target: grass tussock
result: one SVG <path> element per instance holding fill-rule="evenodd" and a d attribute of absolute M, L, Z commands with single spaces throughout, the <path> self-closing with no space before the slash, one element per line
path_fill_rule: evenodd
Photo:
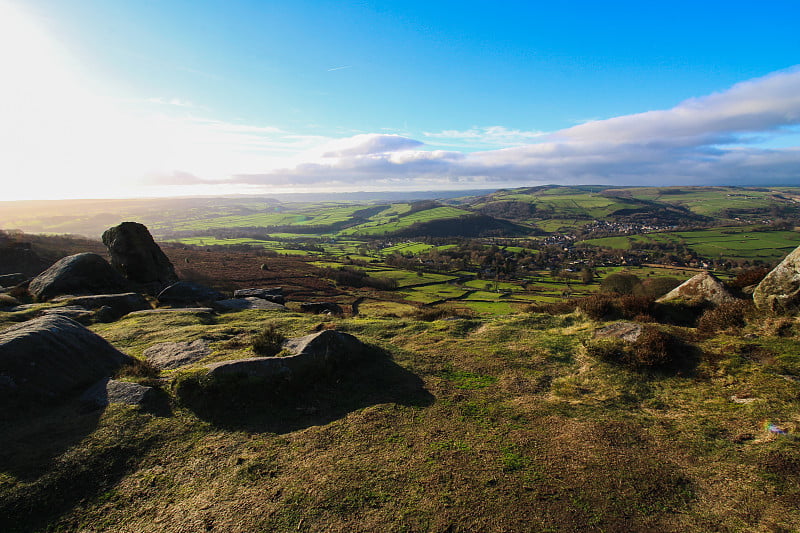
<path fill-rule="evenodd" d="M 682 364 L 687 354 L 687 346 L 678 338 L 653 326 L 644 326 L 638 338 L 631 343 L 618 338 L 604 338 L 594 339 L 588 343 L 586 347 L 589 356 L 608 362 L 620 364 L 636 369 L 665 369 Z"/>
<path fill-rule="evenodd" d="M 286 337 L 280 330 L 278 326 L 273 322 L 266 323 L 261 331 L 254 336 L 252 343 L 252 350 L 257 354 L 261 356 L 268 357 L 274 356 L 280 353 Z"/>
<path fill-rule="evenodd" d="M 594 320 L 635 319 L 642 321 L 651 321 L 655 305 L 654 299 L 649 296 L 642 296 L 631 294 L 619 295 L 615 293 L 601 293 L 578 300 L 577 306 L 583 313 Z"/>
<path fill-rule="evenodd" d="M 724 303 L 716 307 L 705 310 L 698 320 L 697 325 L 698 332 L 705 334 L 712 334 L 720 331 L 729 330 L 739 331 L 746 325 L 747 319 L 754 311 L 754 306 L 751 300 L 737 300 Z"/>
<path fill-rule="evenodd" d="M 450 318 L 473 318 L 476 314 L 470 310 L 444 306 L 438 306 L 434 307 L 423 307 L 417 308 L 408 315 L 413 319 L 428 322 Z"/>

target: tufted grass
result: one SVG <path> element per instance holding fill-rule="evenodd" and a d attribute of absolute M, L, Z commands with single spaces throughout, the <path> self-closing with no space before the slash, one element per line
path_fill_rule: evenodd
<path fill-rule="evenodd" d="M 207 338 L 214 352 L 209 361 L 253 356 L 249 341 L 268 321 L 289 338 L 324 328 L 336 328 L 354 334 L 387 354 L 376 368 L 360 368 L 334 382 L 314 384 L 291 395 L 203 410 L 172 399 L 172 413 L 164 417 L 116 404 L 101 413 L 80 413 L 74 403 L 2 413 L 0 439 L 0 528 L 4 531 L 56 530 L 69 531 L 626 531 L 797 530 L 800 526 L 800 452 L 793 434 L 800 430 L 800 337 L 798 328 L 752 318 L 739 332 L 697 335 L 692 327 L 669 330 L 703 353 L 695 368 L 677 372 L 645 371 L 592 357 L 585 348 L 599 323 L 576 313 L 558 316 L 530 313 L 423 321 L 378 313 L 354 318 L 329 318 L 283 312 L 244 311 L 217 315 L 211 322 L 186 313 L 129 317 L 110 324 L 96 324 L 91 328 L 134 357 L 154 343 Z M 171 379 L 185 371 L 147 378 L 174 395 Z M 788 438 L 765 430 L 766 421 L 790 432 Z"/>

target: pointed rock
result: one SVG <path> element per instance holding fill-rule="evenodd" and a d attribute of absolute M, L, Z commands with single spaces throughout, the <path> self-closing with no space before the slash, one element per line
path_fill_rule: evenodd
<path fill-rule="evenodd" d="M 800 246 L 793 251 L 760 282 L 753 293 L 754 304 L 761 310 L 777 313 L 800 313 Z"/>
<path fill-rule="evenodd" d="M 726 302 L 735 300 L 735 297 L 729 292 L 718 278 L 709 272 L 705 271 L 698 274 L 688 280 L 657 300 L 656 301 L 660 303 L 675 301 L 683 301 L 695 305 L 706 304 L 719 305 Z"/>

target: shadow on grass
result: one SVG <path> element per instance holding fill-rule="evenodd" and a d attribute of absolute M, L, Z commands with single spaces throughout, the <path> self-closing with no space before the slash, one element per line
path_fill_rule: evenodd
<path fill-rule="evenodd" d="M 0 432 L 0 531 L 34 531 L 43 529 L 79 504 L 107 491 L 136 466 L 140 459 L 158 440 L 157 436 L 144 432 L 148 417 L 132 414 L 125 406 L 111 406 L 113 432 L 101 424 L 102 409 L 87 413 L 82 411 L 78 399 L 55 406 L 39 406 L 17 411 L 8 417 L 7 410 L 0 422 L 5 430 Z"/>
<path fill-rule="evenodd" d="M 323 425 L 341 418 L 354 411 L 377 404 L 388 403 L 419 407 L 431 405 L 435 399 L 424 387 L 424 383 L 418 376 L 395 363 L 387 352 L 371 346 L 370 354 L 347 370 L 340 370 L 335 373 L 279 390 L 271 390 L 263 383 L 232 383 L 195 389 L 181 396 L 181 401 L 201 418 L 221 428 L 259 433 L 286 433 L 317 425 Z"/>
<path fill-rule="evenodd" d="M 54 405 L 17 402 L 8 406 L 0 416 L 0 425 L 3 429 L 0 433 L 0 472 L 6 472 L 25 482 L 34 480 L 48 470 L 54 458 L 63 454 L 66 450 L 80 442 L 97 428 L 102 411 L 82 412 L 78 400 Z"/>

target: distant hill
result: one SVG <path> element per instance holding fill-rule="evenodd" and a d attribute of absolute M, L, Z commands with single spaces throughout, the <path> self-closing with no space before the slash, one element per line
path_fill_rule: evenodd
<path fill-rule="evenodd" d="M 488 224 L 484 231 L 507 235 L 536 234 L 543 228 L 548 231 L 576 228 L 594 222 L 665 226 L 702 226 L 747 223 L 760 224 L 782 219 L 800 226 L 800 187 L 753 188 L 731 187 L 661 187 L 539 186 L 491 191 L 433 191 L 429 192 L 304 194 L 275 196 L 242 196 L 218 198 L 189 198 L 31 202 L 0 202 L 0 228 L 21 230 L 32 233 L 78 234 L 96 238 L 108 227 L 126 220 L 142 221 L 160 238 L 177 238 L 210 235 L 222 229 L 245 229 L 263 234 L 289 234 L 366 239 L 385 236 L 432 235 L 453 234 L 453 221 L 470 215 Z M 476 232 L 465 228 L 457 234 Z"/>

